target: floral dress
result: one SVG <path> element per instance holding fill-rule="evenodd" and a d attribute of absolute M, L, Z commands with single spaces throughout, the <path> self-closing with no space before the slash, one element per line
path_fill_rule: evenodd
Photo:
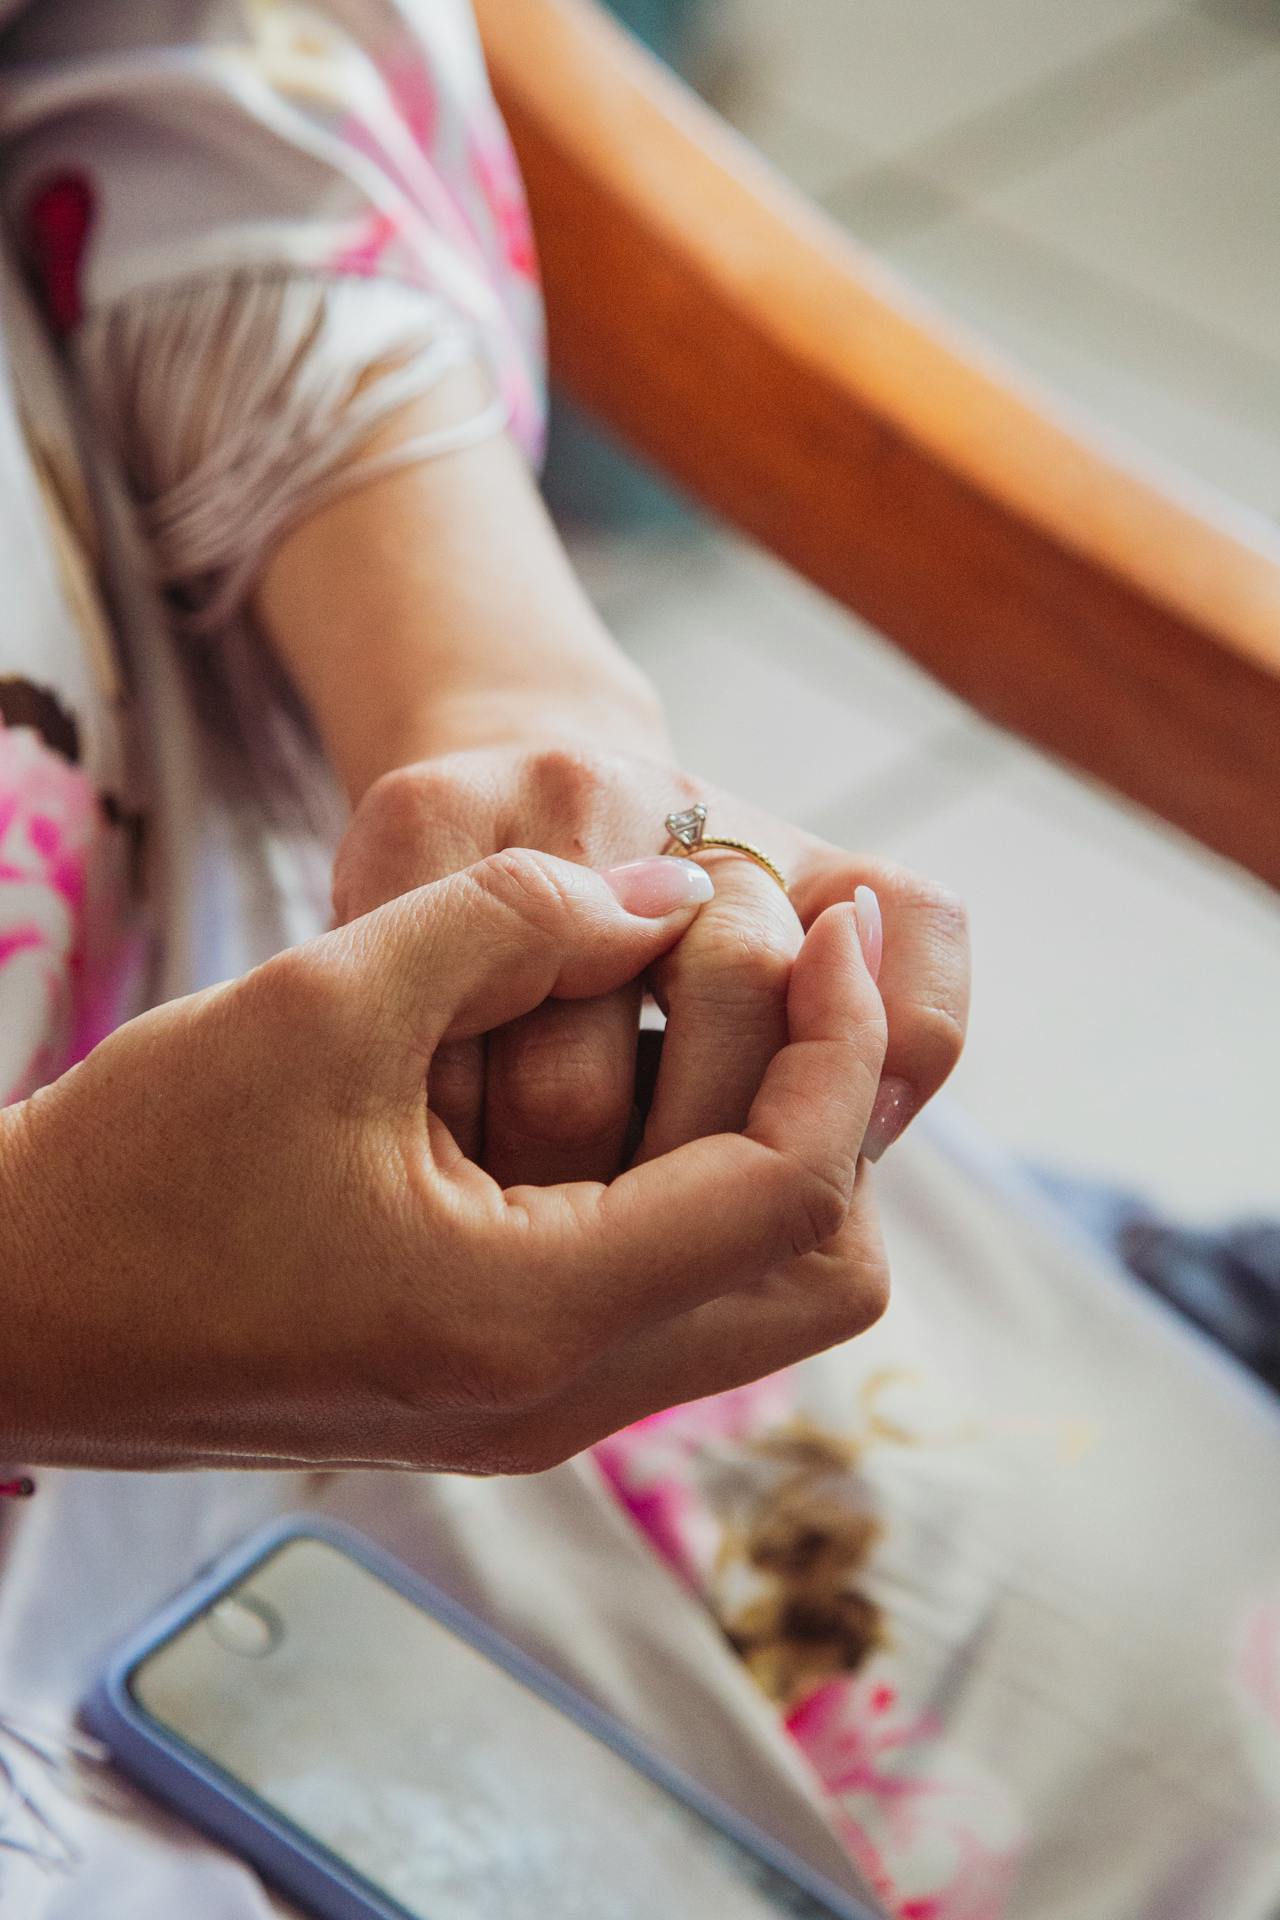
<path fill-rule="evenodd" d="M 198 385 L 196 343 L 165 320 L 235 284 L 241 321 L 282 281 L 314 290 L 314 309 L 351 315 L 344 335 L 310 360 L 361 375 L 378 350 L 413 328 L 430 341 L 451 325 L 490 364 L 513 430 L 533 455 L 541 438 L 541 320 L 528 219 L 509 143 L 490 94 L 468 9 L 452 0 L 323 8 L 274 0 L 222 6 L 166 4 L 166 0 L 0 0 L 9 19 L 0 71 L 0 189 L 6 220 L 10 358 L 21 361 L 11 390 L 6 579 L 40 573 L 41 618 L 24 609 L 38 586 L 24 587 L 0 640 L 0 1100 L 19 1098 L 72 1063 L 146 996 L 148 899 L 146 788 L 160 778 L 162 813 L 182 805 L 156 767 L 156 728 L 140 713 L 155 673 L 121 658 L 98 605 L 92 558 L 101 540 L 79 471 L 78 437 L 51 347 L 61 347 L 82 404 L 100 417 L 129 378 L 118 336 L 132 320 L 143 360 L 170 352 L 179 376 L 163 394 L 168 419 Z M 203 961 L 185 953 L 186 975 L 230 971 L 226 939 L 215 937 Z M 280 324 L 247 337 L 246 352 L 283 354 Z M 328 455 L 336 464 L 345 446 L 331 429 Z M 412 380 L 395 388 L 397 403 L 413 396 Z M 301 425 L 286 446 L 296 464 Z"/>
<path fill-rule="evenodd" d="M 37 1500 L 0 1511 L 0 1713 L 70 1714 L 108 1644 L 223 1546 L 270 1514 L 311 1506 L 351 1519 L 510 1633 L 851 1891 L 906 1920 L 1260 1920 L 1280 1906 L 1280 1422 L 1272 1402 L 1062 1230 L 961 1137 L 916 1130 L 879 1171 L 897 1291 L 886 1320 L 855 1345 L 736 1393 L 652 1418 L 536 1481 L 482 1483 L 406 1475 L 43 1474 Z M 542 326 L 525 204 L 464 0 L 0 0 L 0 582 L 0 1102 L 23 1098 L 145 1004 L 231 975 L 324 922 L 324 844 L 277 797 L 250 740 L 209 714 L 207 657 L 242 647 L 239 498 L 255 475 L 257 523 L 275 529 L 370 426 L 466 351 L 489 365 L 504 419 L 533 458 L 541 441 Z M 260 1920 L 278 1905 L 248 1869 L 124 1793 L 110 1807 L 67 1805 L 83 1862 L 65 1883 L 0 1852 L 0 1896 L 26 1917 Z M 214 421 L 197 413 L 213 382 L 212 337 L 230 368 Z M 261 368 L 270 406 L 245 401 Z"/>

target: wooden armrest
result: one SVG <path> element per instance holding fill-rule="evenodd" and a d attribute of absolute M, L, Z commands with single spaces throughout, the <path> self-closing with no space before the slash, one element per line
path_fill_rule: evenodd
<path fill-rule="evenodd" d="M 546 285 L 554 373 L 579 399 L 684 486 L 878 628 L 985 715 L 1095 775 L 1280 886 L 1280 532 L 1262 517 L 1094 442 L 1032 385 L 941 324 L 885 270 L 796 192 L 589 0 L 480 0 L 478 11 L 493 78 L 525 172 Z"/>

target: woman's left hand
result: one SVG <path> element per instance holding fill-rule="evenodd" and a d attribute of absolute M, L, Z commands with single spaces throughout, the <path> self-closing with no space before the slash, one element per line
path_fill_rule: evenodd
<path fill-rule="evenodd" d="M 969 963 L 964 911 L 953 895 L 902 868 L 837 848 L 662 762 L 570 743 L 505 744 L 433 758 L 387 773 L 364 793 L 339 851 L 334 882 L 335 912 L 342 923 L 509 846 L 520 844 L 599 868 L 649 856 L 664 846 L 666 815 L 702 800 L 708 808 L 707 832 L 753 842 L 788 876 L 788 895 L 753 861 L 731 852 L 706 853 L 717 896 L 647 982 L 669 1017 L 661 1066 L 639 1156 L 645 1159 L 701 1136 L 741 1128 L 767 1065 L 786 1038 L 785 988 L 803 933 L 826 907 L 870 886 L 883 908 L 884 942 L 878 981 L 888 1020 L 888 1049 L 880 1091 L 864 1143 L 864 1157 L 876 1159 L 948 1076 L 962 1048 L 968 1005 Z M 433 1061 L 431 1099 L 462 1148 L 504 1184 L 612 1178 L 622 1162 L 633 1112 L 640 982 L 593 1002 L 550 1002 L 482 1041 L 459 1042 Z"/>

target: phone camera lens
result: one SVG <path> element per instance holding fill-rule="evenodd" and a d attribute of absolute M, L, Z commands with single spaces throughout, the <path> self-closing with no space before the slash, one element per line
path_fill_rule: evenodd
<path fill-rule="evenodd" d="M 251 1594 L 232 1594 L 221 1599 L 205 1614 L 205 1623 L 211 1635 L 224 1650 L 244 1658 L 263 1658 L 275 1651 L 284 1638 L 283 1620 L 271 1605 Z"/>

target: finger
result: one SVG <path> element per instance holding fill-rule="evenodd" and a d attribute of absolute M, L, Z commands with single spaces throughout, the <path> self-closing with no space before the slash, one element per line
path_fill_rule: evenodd
<path fill-rule="evenodd" d="M 598 1385 L 614 1390 L 613 1414 L 621 1410 L 623 1423 L 664 1406 L 684 1403 L 745 1384 L 862 1334 L 879 1319 L 889 1300 L 889 1270 L 878 1218 L 868 1189 L 872 1170 L 860 1162 L 854 1205 L 844 1227 L 826 1246 L 788 1264 L 751 1293 L 721 1297 L 646 1332 L 601 1360 Z"/>
<path fill-rule="evenodd" d="M 428 1074 L 427 1099 L 429 1108 L 450 1132 L 462 1155 L 478 1163 L 483 1155 L 486 1073 L 486 1042 L 479 1037 L 440 1044 L 432 1057 Z"/>
<path fill-rule="evenodd" d="M 856 859 L 828 848 L 807 866 L 792 891 L 798 910 L 806 925 L 834 901 L 851 899 L 857 886 L 870 886 L 879 898 L 883 919 L 883 950 L 878 982 L 888 1018 L 888 1038 L 883 1085 L 866 1144 L 867 1157 L 876 1158 L 947 1079 L 962 1051 L 967 1023 L 970 987 L 970 959 L 965 910 L 953 894 L 901 867 Z"/>
<path fill-rule="evenodd" d="M 484 1164 L 501 1187 L 526 1183 L 546 1186 L 575 1179 L 609 1181 L 619 1172 L 632 1108 L 641 988 L 638 983 L 589 1001 L 549 1001 L 491 1035 L 488 1041 Z"/>
<path fill-rule="evenodd" d="M 549 1467 L 646 1415 L 741 1386 L 862 1334 L 881 1316 L 889 1299 L 889 1272 L 865 1162 L 860 1163 L 854 1204 L 844 1227 L 828 1246 L 790 1263 L 755 1288 L 713 1300 L 619 1340 L 543 1407 L 525 1411 L 507 1440 L 523 1469 Z"/>
<path fill-rule="evenodd" d="M 476 1037 L 527 1013 L 551 996 L 583 1000 L 615 990 L 637 977 L 687 929 L 712 887 L 708 876 L 693 862 L 659 858 L 612 870 L 608 876 L 543 853 L 513 848 L 400 898 L 329 936 L 355 952 L 364 988 L 381 1021 L 389 1013 L 400 1078 L 407 1095 L 418 1096 L 422 1068 L 441 1041 Z"/>
<path fill-rule="evenodd" d="M 749 860 L 725 854 L 715 860 L 716 899 L 680 942 L 666 953 L 651 972 L 651 983 L 668 1014 L 658 1079 L 638 1158 L 647 1160 L 698 1137 L 742 1128 L 769 1063 L 787 1039 L 787 994 L 791 965 L 804 935 L 792 906 L 774 881 Z"/>
<path fill-rule="evenodd" d="M 742 1134 L 721 1134 L 693 1142 L 626 1172 L 607 1187 L 517 1188 L 507 1193 L 511 1233 L 520 1232 L 526 1260 L 540 1255 L 539 1297 L 558 1301 L 561 1315 L 574 1315 L 588 1347 L 762 1280 L 782 1265 L 823 1245 L 843 1229 L 852 1202 L 858 1156 L 883 1062 L 885 1015 L 864 963 L 852 907 L 839 907 L 824 915 L 811 930 L 793 967 L 788 995 L 789 1040 L 770 1063 Z"/>

